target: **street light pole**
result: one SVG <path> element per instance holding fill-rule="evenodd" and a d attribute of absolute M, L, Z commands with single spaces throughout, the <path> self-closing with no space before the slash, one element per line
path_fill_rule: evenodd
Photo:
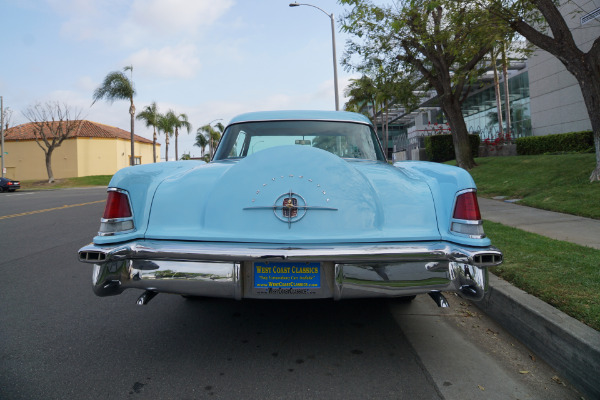
<path fill-rule="evenodd" d="M 309 6 L 315 8 L 319 10 L 329 17 L 331 21 L 332 41 L 333 60 L 334 80 L 335 103 L 336 111 L 339 111 L 339 100 L 338 87 L 337 64 L 336 50 L 335 31 L 335 21 L 333 13 L 329 14 L 319 7 L 315 6 L 311 4 L 301 3 L 295 3 L 297 2 L 288 4 L 291 7 L 296 7 L 304 5 L 305 6 Z"/>
<path fill-rule="evenodd" d="M 4 97 L 0 96 L 0 139 L 1 143 L 0 147 L 1 167 L 1 171 L 0 175 L 3 179 L 4 177 L 5 160 L 4 145 L 4 117 L 3 98 Z"/>

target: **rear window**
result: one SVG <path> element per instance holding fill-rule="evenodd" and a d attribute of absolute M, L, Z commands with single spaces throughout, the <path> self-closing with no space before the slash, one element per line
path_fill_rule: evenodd
<path fill-rule="evenodd" d="M 378 160 L 384 161 L 383 154 L 376 136 L 370 126 L 358 123 L 326 121 L 263 121 L 236 124 L 227 128 L 220 143 L 214 158 L 215 160 L 236 159 L 242 158 L 268 148 L 288 145 L 309 146 L 324 150 L 343 158 Z"/>

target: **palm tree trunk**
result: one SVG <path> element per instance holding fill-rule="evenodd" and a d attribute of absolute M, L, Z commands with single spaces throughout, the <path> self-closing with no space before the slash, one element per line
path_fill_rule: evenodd
<path fill-rule="evenodd" d="M 165 158 L 167 162 L 169 161 L 168 158 L 168 150 L 169 142 L 169 138 L 168 134 L 166 134 L 166 138 L 165 143 L 166 144 L 165 149 Z"/>
<path fill-rule="evenodd" d="M 131 156 L 130 165 L 135 165 L 134 150 L 134 129 L 135 111 L 135 107 L 133 101 L 133 97 L 129 100 L 131 101 L 131 105 L 129 110 L 131 117 Z"/>
<path fill-rule="evenodd" d="M 156 147 L 157 137 L 156 130 L 154 127 L 153 138 L 153 162 L 156 163 Z"/>
<path fill-rule="evenodd" d="M 505 119 L 507 127 L 506 126 L 507 134 L 510 134 L 511 130 L 511 125 L 510 104 L 509 89 L 508 78 L 507 63 L 508 65 L 506 53 L 505 43 L 503 43 L 502 48 L 502 62 L 504 82 L 505 100 L 505 109 L 506 117 Z"/>
<path fill-rule="evenodd" d="M 385 111 L 385 132 L 386 152 L 386 159 L 388 158 L 389 138 L 389 122 L 388 124 L 389 118 L 389 102 L 390 101 L 386 100 Z"/>
<path fill-rule="evenodd" d="M 498 118 L 499 130 L 499 135 L 503 135 L 502 109 L 501 108 L 501 99 L 498 74 L 496 63 L 496 53 L 492 49 L 491 55 L 492 60 L 491 60 L 494 76 L 494 84 L 496 101 Z"/>
<path fill-rule="evenodd" d="M 175 131 L 175 161 L 179 160 L 178 159 L 178 129 L 176 126 Z"/>

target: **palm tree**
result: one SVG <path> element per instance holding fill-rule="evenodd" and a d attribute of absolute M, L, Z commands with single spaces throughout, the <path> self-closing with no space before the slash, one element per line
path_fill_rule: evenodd
<path fill-rule="evenodd" d="M 209 147 L 209 155 L 211 159 L 214 154 L 215 149 L 216 145 L 220 139 L 224 130 L 223 124 L 217 123 L 214 127 L 209 124 L 207 124 L 198 129 L 198 134 L 203 133 L 208 141 Z"/>
<path fill-rule="evenodd" d="M 192 129 L 192 125 L 188 122 L 188 118 L 187 115 L 182 113 L 177 116 L 176 117 L 174 126 L 175 130 L 175 160 L 178 160 L 178 137 L 179 133 L 178 132 L 179 128 L 186 128 L 189 135 L 190 130 Z"/>
<path fill-rule="evenodd" d="M 157 132 L 157 128 L 159 120 L 160 115 L 158 112 L 158 108 L 156 102 L 152 102 L 152 104 L 145 107 L 143 111 L 136 116 L 136 119 L 145 121 L 147 127 L 153 126 L 153 159 L 156 163 L 156 152 Z"/>
<path fill-rule="evenodd" d="M 203 128 L 198 128 L 196 136 L 196 141 L 193 145 L 201 148 L 201 157 L 204 157 L 205 153 L 205 148 L 209 143 L 209 142 L 202 129 Z"/>
<path fill-rule="evenodd" d="M 102 84 L 94 92 L 92 105 L 97 101 L 104 98 L 112 104 L 116 100 L 130 100 L 130 105 L 129 112 L 131 116 L 131 165 L 134 165 L 134 124 L 135 108 L 133 98 L 136 93 L 132 80 L 126 76 L 122 71 L 113 71 L 106 76 Z M 133 66 L 126 66 L 123 71 L 131 71 L 132 75 Z"/>
<path fill-rule="evenodd" d="M 178 120 L 176 115 L 173 110 L 169 110 L 166 114 L 160 115 L 158 123 L 158 128 L 164 132 L 166 137 L 165 144 L 166 142 L 165 151 L 165 158 L 168 162 L 168 153 L 169 139 L 174 133 L 175 126 Z"/>
<path fill-rule="evenodd" d="M 216 148 L 224 132 L 225 128 L 223 124 L 219 122 L 213 126 L 213 154 L 211 154 L 211 158 L 216 151 Z"/>
<path fill-rule="evenodd" d="M 212 138 L 214 131 L 210 124 L 208 124 L 198 128 L 197 133 L 197 137 L 201 135 L 204 136 L 209 146 L 209 159 L 211 155 L 212 156 L 213 143 Z"/>
<path fill-rule="evenodd" d="M 356 79 L 350 79 L 350 83 L 346 89 L 345 96 L 350 98 L 344 107 L 347 110 L 359 110 L 366 106 L 373 105 L 373 115 L 375 116 L 378 110 L 376 105 L 378 105 L 376 100 L 377 92 L 374 81 L 366 75 L 364 75 L 360 78 Z M 368 111 L 364 114 L 371 119 Z M 373 121 L 373 123 L 376 130 L 376 121 Z"/>

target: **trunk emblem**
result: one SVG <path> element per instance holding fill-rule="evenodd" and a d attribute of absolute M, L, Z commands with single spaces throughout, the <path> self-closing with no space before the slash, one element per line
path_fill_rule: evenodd
<path fill-rule="evenodd" d="M 277 198 L 272 206 L 256 206 L 243 208 L 246 210 L 272 210 L 276 218 L 283 222 L 287 223 L 289 228 L 291 228 L 291 224 L 300 221 L 306 214 L 310 210 L 320 210 L 337 211 L 338 208 L 314 206 L 309 206 L 304 198 L 291 190 L 289 192 L 281 195 Z"/>
<path fill-rule="evenodd" d="M 298 213 L 298 207 L 297 209 L 298 202 L 298 198 L 287 197 L 283 199 L 283 210 L 282 208 L 284 218 L 293 218 L 297 217 Z"/>

